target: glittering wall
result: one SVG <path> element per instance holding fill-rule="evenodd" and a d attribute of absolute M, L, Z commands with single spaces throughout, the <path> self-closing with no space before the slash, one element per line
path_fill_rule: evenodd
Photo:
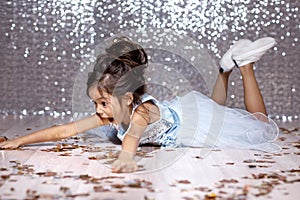
<path fill-rule="evenodd" d="M 104 40 L 131 30 L 147 29 L 154 30 L 169 30 L 194 40 L 210 54 L 206 57 L 216 63 L 232 43 L 230 41 L 246 38 L 253 40 L 266 36 L 271 36 L 275 38 L 278 44 L 264 56 L 256 65 L 256 74 L 265 99 L 267 109 L 272 117 L 287 120 L 299 118 L 300 110 L 300 85 L 299 48 L 300 24 L 299 10 L 300 2 L 292 0 L 232 1 L 218 0 L 214 1 L 178 0 L 169 1 L 139 0 L 121 1 L 69 0 L 46 1 L 42 0 L 29 0 L 11 1 L 0 1 L 0 97 L 0 113 L 5 114 L 28 115 L 45 115 L 60 116 L 71 115 L 74 108 L 74 83 L 79 72 L 86 63 L 91 65 L 96 46 Z M 162 70 L 176 69 L 185 74 L 187 79 L 191 80 L 192 88 L 208 94 L 209 92 L 198 76 L 193 76 L 194 72 L 188 67 L 182 70 L 179 66 L 184 66 L 190 61 L 185 59 L 188 53 L 183 52 L 175 62 L 170 62 L 170 58 L 175 59 L 168 51 L 160 52 L 152 50 L 149 45 L 149 54 L 152 59 L 161 59 Z M 230 81 L 228 105 L 243 108 L 243 100 L 242 83 L 238 70 L 234 70 Z M 175 86 L 178 91 L 186 89 L 181 78 Z M 152 89 L 155 94 L 167 94 L 162 88 L 156 91 Z M 153 34 L 155 39 L 160 38 L 159 34 Z M 169 42 L 177 43 L 170 37 Z M 211 72 L 211 80 L 216 76 Z M 169 45 L 164 42 L 160 45 Z"/>

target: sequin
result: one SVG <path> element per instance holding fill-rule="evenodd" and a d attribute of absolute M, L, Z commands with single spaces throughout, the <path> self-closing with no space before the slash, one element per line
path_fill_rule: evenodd
<path fill-rule="evenodd" d="M 76 77 L 84 77 L 84 67 L 91 66 L 95 60 L 96 46 L 105 40 L 118 34 L 125 34 L 129 30 L 151 29 L 150 35 L 159 42 L 163 33 L 157 30 L 165 30 L 169 29 L 181 35 L 188 36 L 199 42 L 198 47 L 207 49 L 209 54 L 216 64 L 221 57 L 232 43 L 231 41 L 243 38 L 254 40 L 260 37 L 269 36 L 275 37 L 278 44 L 258 62 L 255 70 L 264 98 L 268 112 L 271 117 L 285 120 L 287 116 L 293 119 L 299 119 L 300 103 L 299 82 L 300 72 L 298 55 L 300 51 L 299 38 L 299 2 L 286 0 L 276 1 L 261 0 L 254 4 L 250 1 L 231 1 L 227 0 L 205 1 L 192 0 L 186 1 L 156 1 L 152 0 L 106 1 L 89 0 L 81 1 L 60 0 L 54 1 L 0 1 L 1 20 L 0 25 L 0 57 L 0 114 L 35 115 L 42 115 L 59 116 L 93 112 L 93 108 L 87 100 L 77 101 L 85 98 L 85 82 L 80 86 L 76 83 Z M 193 89 L 209 94 L 202 79 L 197 77 L 192 69 L 187 66 L 196 59 L 187 50 L 175 55 L 170 47 L 178 44 L 178 40 L 170 35 L 168 41 L 156 43 L 166 47 L 167 51 L 148 50 L 153 63 L 159 63 L 167 68 L 162 70 L 163 74 L 168 74 L 169 70 L 179 70 L 186 78 Z M 235 96 L 228 99 L 228 106 L 243 108 L 243 89 L 239 74 L 236 70 L 231 77 L 232 83 L 229 88 L 228 96 Z M 169 82 L 165 81 L 165 85 L 152 92 L 161 99 L 172 97 L 173 93 L 180 94 L 187 90 L 185 82 Z M 152 44 L 149 38 L 144 38 L 137 41 L 144 43 Z M 210 73 L 207 78 L 213 81 L 216 73 Z M 80 87 L 80 95 L 73 91 Z M 184 49 L 190 49 L 191 45 L 186 45 Z"/>
<path fill-rule="evenodd" d="M 168 141 L 164 140 L 167 139 L 163 136 L 167 134 L 166 133 L 173 125 L 173 124 L 164 119 L 162 119 L 150 125 L 148 125 L 148 126 L 144 133 L 142 138 L 140 140 L 140 144 L 145 144 L 149 143 L 150 144 L 163 145 L 161 144 L 166 145 L 170 143 L 175 143 L 175 140 Z"/>

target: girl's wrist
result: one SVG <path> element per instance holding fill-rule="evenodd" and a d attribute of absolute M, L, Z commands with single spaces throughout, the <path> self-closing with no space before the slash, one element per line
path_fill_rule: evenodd
<path fill-rule="evenodd" d="M 18 147 L 22 145 L 23 145 L 22 142 L 22 140 L 21 142 L 19 138 L 14 138 L 16 139 L 9 140 L 14 143 L 14 145 Z"/>
<path fill-rule="evenodd" d="M 134 153 L 122 150 L 121 150 L 118 157 L 120 159 L 133 159 L 134 157 Z"/>

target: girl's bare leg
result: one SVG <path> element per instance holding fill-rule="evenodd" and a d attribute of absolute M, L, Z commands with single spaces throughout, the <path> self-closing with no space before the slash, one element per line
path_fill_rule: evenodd
<path fill-rule="evenodd" d="M 221 105 L 225 105 L 226 103 L 227 98 L 228 84 L 229 74 L 230 76 L 231 71 L 227 72 L 221 73 L 219 73 L 215 84 L 213 89 L 212 98 L 214 101 Z"/>
<path fill-rule="evenodd" d="M 253 68 L 253 63 L 250 63 L 243 66 L 239 67 L 241 74 L 242 74 L 244 91 L 244 101 L 247 112 L 248 111 L 251 113 L 260 112 L 266 115 L 268 115 L 267 114 L 264 102 L 259 88 L 256 79 Z"/>

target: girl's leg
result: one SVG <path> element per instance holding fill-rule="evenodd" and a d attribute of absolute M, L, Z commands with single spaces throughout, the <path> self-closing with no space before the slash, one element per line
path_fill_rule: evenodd
<path fill-rule="evenodd" d="M 252 43 L 250 40 L 246 39 L 237 40 L 223 56 L 220 61 L 220 73 L 219 73 L 215 84 L 214 87 L 212 95 L 212 99 L 216 102 L 221 105 L 225 105 L 226 103 L 227 98 L 228 82 L 229 76 L 232 70 L 235 66 L 235 64 L 233 60 L 232 59 L 232 52 L 236 49 L 240 49 L 248 46 Z"/>
<path fill-rule="evenodd" d="M 219 73 L 215 84 L 213 89 L 212 98 L 214 101 L 221 105 L 225 105 L 226 103 L 227 98 L 228 84 L 229 74 L 230 76 L 231 71 L 227 72 Z"/>
<path fill-rule="evenodd" d="M 250 63 L 243 66 L 239 67 L 241 74 L 242 74 L 244 91 L 244 101 L 247 112 L 248 111 L 251 113 L 260 112 L 266 115 L 268 115 L 267 114 L 264 102 L 259 88 L 256 79 L 253 68 L 253 63 Z"/>

